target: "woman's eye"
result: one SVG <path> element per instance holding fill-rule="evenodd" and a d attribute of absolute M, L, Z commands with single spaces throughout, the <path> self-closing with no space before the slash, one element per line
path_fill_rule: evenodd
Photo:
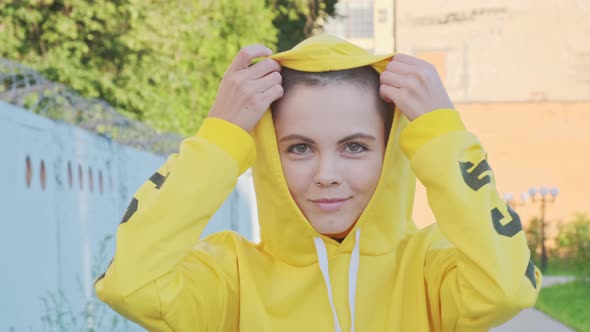
<path fill-rule="evenodd" d="M 356 153 L 362 152 L 368 150 L 363 145 L 356 143 L 351 143 L 346 146 L 345 149 L 347 152 Z"/>
<path fill-rule="evenodd" d="M 289 148 L 289 152 L 293 152 L 297 154 L 303 154 L 307 152 L 311 148 L 306 144 L 296 144 Z"/>

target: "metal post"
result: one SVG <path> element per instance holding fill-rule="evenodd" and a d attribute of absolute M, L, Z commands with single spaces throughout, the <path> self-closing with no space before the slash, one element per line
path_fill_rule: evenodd
<path fill-rule="evenodd" d="M 542 195 L 541 202 L 541 247 L 542 251 L 541 260 L 541 270 L 544 274 L 546 272 L 547 262 L 547 255 L 545 243 L 545 207 L 546 199 L 545 195 Z"/>
<path fill-rule="evenodd" d="M 504 198 L 510 207 L 514 208 L 519 205 L 525 205 L 530 197 L 530 202 L 535 203 L 540 202 L 541 206 L 541 213 L 540 217 L 541 227 L 540 231 L 541 241 L 541 271 L 545 274 L 548 263 L 547 251 L 545 243 L 546 236 L 545 231 L 546 224 L 545 217 L 546 204 L 554 202 L 559 192 L 558 188 L 554 187 L 549 190 L 545 187 L 541 187 L 540 190 L 534 187 L 531 187 L 528 192 L 522 193 L 522 202 L 517 202 L 512 194 L 513 193 L 505 193 Z"/>

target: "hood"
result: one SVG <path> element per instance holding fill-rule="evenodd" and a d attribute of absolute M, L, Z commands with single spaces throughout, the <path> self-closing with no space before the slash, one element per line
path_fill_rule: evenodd
<path fill-rule="evenodd" d="M 399 140 L 401 131 L 410 121 L 399 111 L 395 113 L 384 158 L 381 174 L 373 196 L 348 236 L 340 243 L 317 232 L 305 217 L 290 194 L 283 172 L 271 112 L 266 112 L 252 133 L 255 140 L 257 155 L 252 171 L 256 194 L 261 237 L 260 248 L 288 264 L 303 266 L 317 262 L 316 247 L 314 239 L 321 238 L 330 254 L 351 253 L 357 242 L 354 235 L 360 228 L 362 236 L 359 249 L 361 255 L 380 255 L 391 251 L 407 236 L 418 231 L 411 218 L 415 188 L 415 177 L 410 167 L 409 161 L 400 148 Z M 301 71 L 316 72 L 348 69 L 370 65 L 381 74 L 394 54 L 373 55 L 353 44 L 332 35 L 322 34 L 307 39 L 290 50 L 272 55 L 271 58 L 279 62 L 281 66 Z"/>

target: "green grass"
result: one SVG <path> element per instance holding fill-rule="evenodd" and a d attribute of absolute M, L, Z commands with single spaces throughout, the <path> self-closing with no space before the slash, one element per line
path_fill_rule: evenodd
<path fill-rule="evenodd" d="M 581 276 L 588 273 L 582 269 L 582 265 L 573 261 L 564 259 L 552 259 L 550 258 L 547 263 L 547 271 L 542 275 L 559 276 Z M 540 261 L 537 257 L 533 258 L 533 263 L 540 269 L 541 265 Z"/>
<path fill-rule="evenodd" d="M 590 281 L 586 281 L 579 280 L 571 283 L 558 285 L 542 289 L 536 302 L 535 307 L 557 320 L 577 331 L 586 332 L 590 332 Z"/>

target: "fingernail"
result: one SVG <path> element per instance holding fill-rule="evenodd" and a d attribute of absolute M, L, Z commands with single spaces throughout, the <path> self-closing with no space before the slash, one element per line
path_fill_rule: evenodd
<path fill-rule="evenodd" d="M 273 52 L 270 48 L 266 47 L 266 48 L 268 52 L 268 53 L 272 54 Z"/>

